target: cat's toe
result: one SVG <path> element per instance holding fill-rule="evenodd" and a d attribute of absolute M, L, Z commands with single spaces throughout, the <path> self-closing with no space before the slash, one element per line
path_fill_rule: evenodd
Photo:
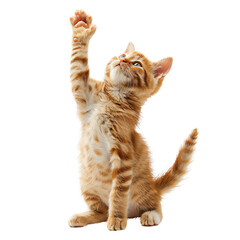
<path fill-rule="evenodd" d="M 154 226 L 160 224 L 160 223 L 162 219 L 161 213 L 160 215 L 157 211 L 149 211 L 144 213 L 143 213 L 141 217 L 141 225 L 144 226 Z"/>
<path fill-rule="evenodd" d="M 107 225 L 108 229 L 112 231 L 121 230 L 125 229 L 127 225 L 127 218 L 121 218 L 109 217 L 108 222 L 107 220 Z"/>
<path fill-rule="evenodd" d="M 91 25 L 92 21 L 92 16 L 88 15 L 86 18 L 86 21 L 89 26 Z"/>
<path fill-rule="evenodd" d="M 70 227 L 82 227 L 86 225 L 86 224 L 83 223 L 83 221 L 81 221 L 81 217 L 78 215 L 76 214 L 72 216 L 68 223 Z"/>
<path fill-rule="evenodd" d="M 76 9 L 75 14 L 77 17 L 80 13 L 80 11 L 78 10 L 77 11 Z"/>
<path fill-rule="evenodd" d="M 81 10 L 77 10 L 75 11 L 75 15 L 74 17 L 70 17 L 70 21 L 73 26 L 77 28 L 80 27 L 88 28 L 90 26 L 92 22 L 92 18 L 91 16 L 86 14 L 85 11 Z"/>

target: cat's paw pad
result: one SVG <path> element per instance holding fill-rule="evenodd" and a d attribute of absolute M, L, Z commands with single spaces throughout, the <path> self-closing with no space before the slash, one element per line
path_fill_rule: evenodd
<path fill-rule="evenodd" d="M 93 34 L 94 34 L 96 30 L 96 26 L 95 25 L 91 25 L 92 21 L 92 17 L 91 16 L 86 14 L 83 10 L 76 10 L 75 15 L 69 18 L 73 28 L 74 36 L 73 41 L 76 42 L 79 40 L 84 39 L 90 39 Z"/>
<path fill-rule="evenodd" d="M 143 213 L 141 217 L 141 225 L 144 226 L 154 226 L 159 225 L 162 219 L 162 218 L 161 214 L 156 211 L 148 211 L 144 213 Z"/>
<path fill-rule="evenodd" d="M 117 230 L 122 230 L 126 228 L 127 224 L 127 218 L 121 218 L 109 217 L 107 223 L 107 225 L 108 229 L 112 231 Z"/>
<path fill-rule="evenodd" d="M 87 225 L 84 220 L 82 216 L 80 214 L 76 214 L 74 215 L 70 218 L 70 219 L 68 223 L 70 227 L 82 227 L 86 225 Z"/>
<path fill-rule="evenodd" d="M 73 26 L 77 28 L 83 26 L 81 27 L 87 28 L 91 25 L 92 21 L 92 17 L 91 16 L 86 14 L 83 10 L 76 10 L 74 16 L 70 17 L 70 21 L 72 25 Z"/>

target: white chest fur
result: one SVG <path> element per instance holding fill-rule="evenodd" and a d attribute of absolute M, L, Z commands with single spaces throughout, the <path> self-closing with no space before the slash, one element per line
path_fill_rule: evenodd
<path fill-rule="evenodd" d="M 108 197 L 110 193 L 112 181 L 111 176 L 110 156 L 109 151 L 109 146 L 108 146 L 102 125 L 105 120 L 102 113 L 96 109 L 95 109 L 89 117 L 84 125 L 82 133 L 81 144 L 81 154 L 80 158 L 81 166 L 81 184 L 82 192 L 89 191 L 93 194 L 98 194 L 103 200 L 107 205 L 108 201 Z"/>

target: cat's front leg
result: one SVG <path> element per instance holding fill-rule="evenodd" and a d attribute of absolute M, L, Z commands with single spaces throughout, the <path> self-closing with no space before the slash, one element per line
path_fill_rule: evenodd
<path fill-rule="evenodd" d="M 74 17 L 70 17 L 70 21 L 72 25 L 73 31 L 73 42 L 77 43 L 74 45 L 81 45 L 83 46 L 88 45 L 89 41 L 95 32 L 96 30 L 96 26 L 94 25 L 92 25 L 92 18 L 91 16 L 86 14 L 83 10 L 77 10 L 75 11 L 75 15 Z"/>
<path fill-rule="evenodd" d="M 100 83 L 94 80 L 90 79 L 89 75 L 88 56 L 88 49 L 89 41 L 95 32 L 96 30 L 96 26 L 92 25 L 92 17 L 88 15 L 83 11 L 77 11 L 75 12 L 75 16 L 70 18 L 71 23 L 73 31 L 72 42 L 71 69 L 71 74 L 70 76 L 72 84 L 72 91 L 76 101 L 79 107 L 81 112 L 89 111 L 90 105 L 92 105 L 95 99 L 95 94 L 94 93 Z"/>
<path fill-rule="evenodd" d="M 126 228 L 127 224 L 127 215 L 128 207 L 129 191 L 132 181 L 132 174 L 133 176 L 132 167 L 132 162 L 133 160 L 130 153 L 127 151 L 123 151 L 123 148 L 120 147 L 116 148 L 112 148 L 110 151 L 111 155 L 112 173 L 112 179 L 113 179 L 111 192 L 110 197 L 109 215 L 107 223 L 108 230 L 122 230 Z"/>

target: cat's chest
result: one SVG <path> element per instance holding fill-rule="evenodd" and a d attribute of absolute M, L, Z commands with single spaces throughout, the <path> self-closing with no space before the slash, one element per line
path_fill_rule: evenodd
<path fill-rule="evenodd" d="M 109 129 L 108 122 L 109 122 L 104 111 L 102 111 L 96 110 L 91 116 L 88 120 L 83 129 L 83 140 L 85 147 L 85 154 L 87 159 L 93 159 L 97 162 L 100 163 L 104 162 L 109 161 L 110 157 L 109 151 L 110 149 L 109 142 L 107 137 L 108 129 Z"/>

